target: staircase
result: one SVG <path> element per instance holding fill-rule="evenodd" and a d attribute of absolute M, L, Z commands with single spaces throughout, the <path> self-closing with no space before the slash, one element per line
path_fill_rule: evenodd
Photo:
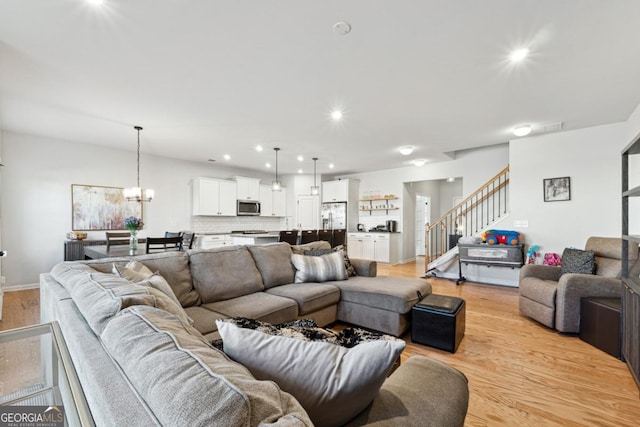
<path fill-rule="evenodd" d="M 473 193 L 436 221 L 426 226 L 426 242 L 425 273 L 430 271 L 429 265 L 455 247 L 458 237 L 476 236 L 488 229 L 490 225 L 497 222 L 508 214 L 508 200 L 509 166 L 507 166 Z"/>

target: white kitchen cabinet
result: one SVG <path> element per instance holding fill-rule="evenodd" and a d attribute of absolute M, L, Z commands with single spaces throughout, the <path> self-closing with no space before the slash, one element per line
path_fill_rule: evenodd
<path fill-rule="evenodd" d="M 281 191 L 273 191 L 270 186 L 259 186 L 260 193 L 259 195 L 259 199 L 261 203 L 261 216 L 280 217 L 286 216 L 286 189 L 282 187 Z"/>
<path fill-rule="evenodd" d="M 348 202 L 357 203 L 359 188 L 359 181 L 350 179 L 344 179 L 342 180 L 322 182 L 322 203 L 339 202 Z"/>
<path fill-rule="evenodd" d="M 237 189 L 237 200 L 247 200 L 256 201 L 260 200 L 260 180 L 255 178 L 237 177 L 239 176 L 235 177 Z"/>
<path fill-rule="evenodd" d="M 375 255 L 373 235 L 369 233 L 348 233 L 347 238 L 347 251 L 349 256 L 354 258 L 361 259 L 375 260 Z"/>
<path fill-rule="evenodd" d="M 348 256 L 358 259 L 364 259 L 373 260 L 383 263 L 398 263 L 398 252 L 397 247 L 400 242 L 400 233 L 368 233 L 352 232 L 347 234 L 348 252 Z"/>
<path fill-rule="evenodd" d="M 374 259 L 379 262 L 388 263 L 390 262 L 390 234 L 374 234 L 373 237 L 374 255 Z"/>
<path fill-rule="evenodd" d="M 320 199 L 318 195 L 298 195 L 296 202 L 297 213 L 296 218 L 297 228 L 300 230 L 309 230 L 318 229 L 320 225 L 320 202 L 319 204 Z"/>
<path fill-rule="evenodd" d="M 233 244 L 232 239 L 230 235 L 198 235 L 196 240 L 196 244 L 197 248 L 202 249 L 209 249 L 218 248 L 231 245 Z"/>
<path fill-rule="evenodd" d="M 347 250 L 349 257 L 360 259 L 363 259 L 363 245 L 362 240 L 359 233 L 347 233 Z"/>
<path fill-rule="evenodd" d="M 200 216 L 236 216 L 236 183 L 232 181 L 219 180 L 208 178 L 195 178 L 193 181 L 193 215 Z"/>

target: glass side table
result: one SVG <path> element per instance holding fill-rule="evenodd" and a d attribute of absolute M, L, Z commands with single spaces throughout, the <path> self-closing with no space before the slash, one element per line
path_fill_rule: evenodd
<path fill-rule="evenodd" d="M 30 425 L 75 426 L 95 426 L 72 361 L 58 323 L 53 322 L 0 332 L 0 425 L 12 421 L 43 419 L 50 422 L 42 424 L 32 423 Z"/>

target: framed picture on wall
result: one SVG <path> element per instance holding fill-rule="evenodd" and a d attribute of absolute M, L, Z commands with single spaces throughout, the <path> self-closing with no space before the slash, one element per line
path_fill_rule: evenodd
<path fill-rule="evenodd" d="M 544 200 L 545 202 L 562 201 L 566 201 L 571 200 L 570 181 L 570 177 L 560 177 L 558 178 L 549 178 L 543 180 L 543 188 Z"/>
<path fill-rule="evenodd" d="M 118 230 L 126 230 L 124 219 L 130 216 L 142 219 L 142 202 L 131 202 L 124 199 L 123 188 L 72 184 L 72 231 L 81 231 Z"/>

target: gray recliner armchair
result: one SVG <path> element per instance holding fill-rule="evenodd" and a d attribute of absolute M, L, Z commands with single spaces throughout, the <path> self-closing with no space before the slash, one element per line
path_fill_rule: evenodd
<path fill-rule="evenodd" d="M 567 273 L 560 275 L 561 268 L 556 266 L 527 264 L 522 267 L 519 278 L 519 307 L 521 314 L 531 318 L 549 327 L 565 333 L 578 333 L 580 322 L 580 298 L 585 297 L 620 297 L 622 288 L 621 275 L 622 240 L 619 238 L 589 237 L 584 248 L 595 252 L 596 274 L 583 274 Z M 638 245 L 629 245 L 629 265 L 634 267 L 631 271 L 637 271 Z"/>

